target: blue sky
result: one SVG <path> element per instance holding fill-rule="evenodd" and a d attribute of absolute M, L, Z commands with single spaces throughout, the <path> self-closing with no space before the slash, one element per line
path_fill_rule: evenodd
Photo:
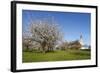
<path fill-rule="evenodd" d="M 91 14 L 89 13 L 83 13 L 69 12 L 60 12 L 46 11 L 42 11 L 28 10 L 23 10 L 22 15 L 22 20 L 23 30 L 25 30 L 29 24 L 29 23 L 31 20 L 32 18 L 33 20 L 36 19 L 34 20 L 39 19 L 47 18 L 49 15 L 49 17 L 53 17 L 57 24 L 58 22 L 59 26 L 60 24 L 61 30 L 62 31 L 64 35 L 63 39 L 67 41 L 72 41 L 77 40 L 79 39 L 81 34 L 82 34 L 83 38 L 83 42 L 88 45 L 90 44 L 90 34 L 91 30 L 90 32 L 91 28 L 90 27 L 91 23 L 90 18 L 91 20 Z"/>

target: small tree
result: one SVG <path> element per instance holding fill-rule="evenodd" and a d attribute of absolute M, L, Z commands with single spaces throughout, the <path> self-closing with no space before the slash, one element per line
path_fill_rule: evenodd
<path fill-rule="evenodd" d="M 23 31 L 22 34 L 22 40 L 23 50 L 25 51 L 29 51 L 29 48 L 31 45 L 32 44 L 30 39 L 29 36 L 28 32 L 27 31 Z"/>

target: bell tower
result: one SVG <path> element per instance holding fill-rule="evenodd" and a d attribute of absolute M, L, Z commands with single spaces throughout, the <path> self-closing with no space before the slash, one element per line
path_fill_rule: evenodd
<path fill-rule="evenodd" d="M 82 46 L 83 44 L 83 38 L 81 33 L 80 38 L 80 40 L 79 41 Z"/>

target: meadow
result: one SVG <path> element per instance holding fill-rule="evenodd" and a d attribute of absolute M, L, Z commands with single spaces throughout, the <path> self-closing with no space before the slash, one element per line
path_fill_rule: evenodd
<path fill-rule="evenodd" d="M 91 59 L 91 55 L 90 50 L 58 50 L 54 51 L 45 53 L 43 53 L 36 51 L 30 51 L 32 52 L 28 51 L 23 51 L 22 58 L 23 63 L 34 62 L 43 62 L 56 61 L 67 61 L 71 60 L 69 61 L 74 60 L 84 60 Z"/>

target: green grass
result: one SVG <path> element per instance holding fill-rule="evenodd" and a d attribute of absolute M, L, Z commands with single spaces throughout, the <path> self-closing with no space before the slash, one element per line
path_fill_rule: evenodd
<path fill-rule="evenodd" d="M 54 61 L 61 61 L 74 60 L 83 60 L 90 59 L 91 58 L 90 51 L 84 50 L 73 50 L 61 51 L 62 50 L 58 51 L 50 52 L 43 54 L 45 53 L 35 52 L 26 52 L 24 51 L 22 56 L 23 56 L 22 62 L 23 60 L 24 64 L 26 62 L 41 62 Z"/>

